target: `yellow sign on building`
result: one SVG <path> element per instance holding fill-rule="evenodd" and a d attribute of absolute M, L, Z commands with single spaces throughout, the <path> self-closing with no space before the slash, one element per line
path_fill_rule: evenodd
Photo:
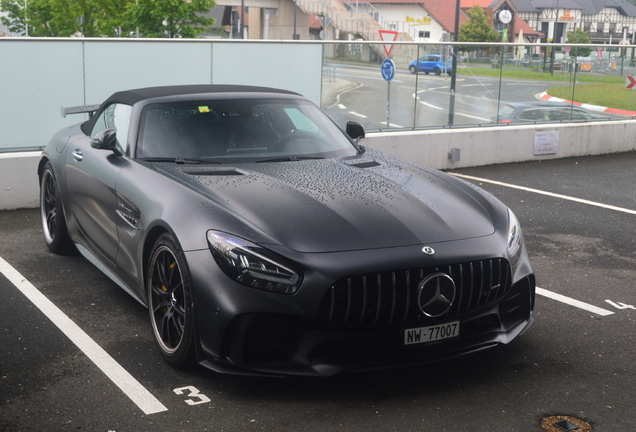
<path fill-rule="evenodd" d="M 423 17 L 422 19 L 418 19 L 408 16 L 406 16 L 406 22 L 409 22 L 412 26 L 425 25 L 430 25 L 432 21 L 433 20 L 429 17 Z"/>

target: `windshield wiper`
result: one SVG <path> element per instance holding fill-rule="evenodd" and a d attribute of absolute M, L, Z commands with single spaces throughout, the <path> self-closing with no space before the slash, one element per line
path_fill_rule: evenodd
<path fill-rule="evenodd" d="M 221 164 L 221 162 L 214 160 L 201 158 L 201 159 L 184 158 L 180 157 L 176 158 L 168 158 L 158 157 L 156 158 L 143 158 L 141 159 L 147 162 L 172 162 L 178 164 Z"/>
<path fill-rule="evenodd" d="M 310 160 L 317 160 L 324 159 L 324 157 L 310 156 L 286 156 L 286 157 L 258 160 L 254 162 L 256 163 L 279 162 L 293 161 Z"/>

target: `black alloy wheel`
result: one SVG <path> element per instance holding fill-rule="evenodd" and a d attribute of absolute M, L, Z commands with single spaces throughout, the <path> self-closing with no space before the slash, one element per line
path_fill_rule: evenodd
<path fill-rule="evenodd" d="M 48 248 L 53 252 L 59 254 L 67 253 L 72 249 L 73 245 L 68 233 L 66 224 L 63 212 L 60 193 L 56 178 L 51 164 L 47 162 L 41 175 L 40 180 L 40 210 L 43 234 Z"/>
<path fill-rule="evenodd" d="M 439 67 L 435 67 L 434 69 L 434 73 L 436 76 L 440 76 L 441 74 L 441 69 Z"/>
<path fill-rule="evenodd" d="M 190 279 L 181 249 L 170 234 L 162 234 L 156 242 L 149 262 L 147 282 L 148 307 L 154 336 L 163 358 L 170 364 L 176 367 L 191 366 L 194 362 L 194 343 L 192 301 Z"/>
<path fill-rule="evenodd" d="M 416 67 L 414 66 L 410 66 L 409 69 L 411 73 L 411 74 L 415 74 L 416 72 Z"/>

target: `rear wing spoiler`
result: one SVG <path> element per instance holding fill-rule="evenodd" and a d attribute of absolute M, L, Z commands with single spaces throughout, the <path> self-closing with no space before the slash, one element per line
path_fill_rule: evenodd
<path fill-rule="evenodd" d="M 89 118 L 99 109 L 100 105 L 85 105 L 83 106 L 65 107 L 61 107 L 61 115 L 65 118 L 69 114 L 74 114 L 89 113 Z"/>

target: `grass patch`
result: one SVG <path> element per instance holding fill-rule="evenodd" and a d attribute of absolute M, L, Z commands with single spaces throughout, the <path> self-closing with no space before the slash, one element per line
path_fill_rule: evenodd
<path fill-rule="evenodd" d="M 577 102 L 582 102 L 595 105 L 627 110 L 636 110 L 636 96 L 632 96 L 632 100 L 630 104 L 630 94 L 632 90 L 625 89 L 625 81 L 614 84 L 603 83 L 581 84 L 577 84 L 572 95 L 572 86 L 556 86 L 546 90 L 549 95 L 568 100 L 574 99 Z"/>
<path fill-rule="evenodd" d="M 526 79 L 533 79 L 549 81 L 570 82 L 574 79 L 574 74 L 566 73 L 560 71 L 556 71 L 552 74 L 545 72 L 541 69 L 517 68 L 513 68 L 503 67 L 503 78 Z M 584 73 L 577 73 L 576 78 L 578 82 L 603 83 L 625 83 L 625 77 Z M 499 68 L 485 67 L 466 67 L 462 66 L 457 68 L 458 75 L 467 75 L 482 76 L 499 77 L 501 73 Z"/>
<path fill-rule="evenodd" d="M 583 72 L 576 75 L 577 83 L 572 94 L 572 82 L 575 74 L 564 73 L 556 70 L 552 76 L 549 72 L 545 72 L 524 68 L 503 68 L 503 78 L 524 79 L 530 79 L 560 82 L 566 84 L 547 88 L 547 93 L 552 96 L 568 100 L 612 108 L 636 111 L 636 95 L 633 95 L 630 103 L 630 90 L 625 89 L 625 76 L 617 76 L 593 74 Z M 501 72 L 498 68 L 476 67 L 458 67 L 458 75 L 482 76 L 499 77 Z"/>

